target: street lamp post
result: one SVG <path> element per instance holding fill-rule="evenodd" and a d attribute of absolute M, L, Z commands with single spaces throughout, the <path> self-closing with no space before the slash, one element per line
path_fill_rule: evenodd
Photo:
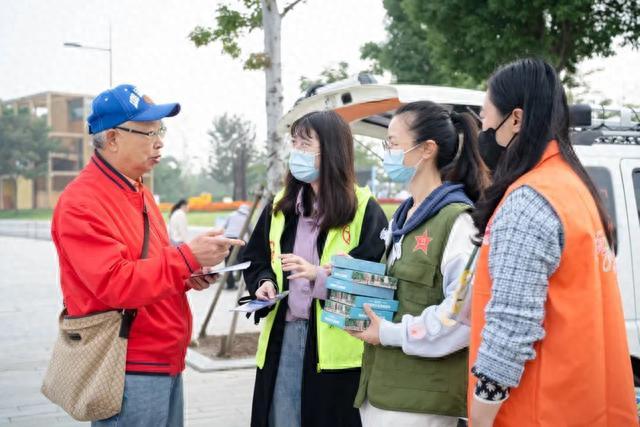
<path fill-rule="evenodd" d="M 65 42 L 64 45 L 65 47 L 86 49 L 91 50 L 96 50 L 106 52 L 108 52 L 109 56 L 109 87 L 112 87 L 112 48 L 111 27 L 111 23 L 109 26 L 109 43 L 108 48 L 102 47 L 93 46 L 89 46 L 74 42 Z"/>

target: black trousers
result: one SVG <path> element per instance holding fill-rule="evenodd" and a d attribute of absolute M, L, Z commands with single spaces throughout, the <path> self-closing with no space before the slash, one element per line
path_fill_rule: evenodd
<path fill-rule="evenodd" d="M 239 280 L 241 272 L 229 272 L 226 282 L 226 289 L 232 289 L 236 288 L 236 281 Z M 242 259 L 242 255 L 245 247 L 241 247 L 236 258 L 236 263 Z M 229 266 L 229 259 L 231 255 L 230 253 L 225 259 L 225 266 Z"/>

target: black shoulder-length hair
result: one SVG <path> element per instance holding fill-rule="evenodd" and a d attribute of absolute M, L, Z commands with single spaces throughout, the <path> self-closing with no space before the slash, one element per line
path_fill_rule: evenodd
<path fill-rule="evenodd" d="M 315 194 L 310 184 L 298 181 L 289 171 L 285 179 L 285 190 L 283 198 L 275 205 L 274 211 L 280 211 L 286 215 L 294 215 L 298 193 L 303 188 L 303 208 L 305 216 L 312 215 L 313 203 L 317 200 L 318 215 L 320 219 L 320 230 L 327 231 L 332 228 L 341 227 L 348 224 L 354 218 L 357 207 L 357 201 L 355 191 L 355 178 L 353 138 L 349 125 L 336 113 L 332 111 L 310 112 L 294 122 L 290 131 L 291 137 L 298 137 L 309 138 L 315 135 L 319 139 L 320 150 L 319 183 L 318 194 Z"/>
<path fill-rule="evenodd" d="M 169 217 L 176 211 L 182 207 L 183 206 L 187 205 L 187 200 L 185 199 L 180 199 L 179 201 L 172 206 Z"/>
<path fill-rule="evenodd" d="M 489 79 L 487 95 L 500 113 L 505 116 L 517 108 L 523 109 L 523 117 L 520 130 L 503 155 L 493 176 L 493 184 L 487 188 L 478 203 L 472 216 L 479 232 L 478 239 L 483 235 L 489 220 L 510 185 L 533 168 L 540 160 L 551 139 L 557 140 L 561 155 L 588 188 L 596 204 L 609 245 L 615 250 L 616 246 L 615 230 L 598 191 L 575 153 L 569 137 L 569 110 L 564 89 L 554 68 L 543 60 L 527 58 L 515 61 L 499 68 Z"/>

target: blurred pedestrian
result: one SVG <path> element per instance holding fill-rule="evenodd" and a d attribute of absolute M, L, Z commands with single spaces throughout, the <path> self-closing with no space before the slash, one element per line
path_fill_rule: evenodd
<path fill-rule="evenodd" d="M 171 208 L 169 220 L 169 234 L 172 245 L 177 246 L 187 241 L 188 241 L 188 219 L 186 214 L 188 213 L 189 209 L 188 203 L 186 199 L 181 199 Z"/>

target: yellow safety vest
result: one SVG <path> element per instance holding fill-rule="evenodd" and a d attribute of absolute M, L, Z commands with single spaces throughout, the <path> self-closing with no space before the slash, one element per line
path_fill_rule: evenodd
<path fill-rule="evenodd" d="M 320 320 L 321 309 L 320 302 L 316 300 L 316 319 L 318 358 L 318 371 L 354 368 L 361 367 L 363 348 L 363 343 L 343 330 L 325 323 Z M 329 264 L 332 255 L 349 252 L 359 245 L 361 229 L 367 204 L 372 195 L 369 189 L 356 186 L 355 190 L 357 198 L 358 206 L 354 217 L 350 224 L 340 228 L 334 228 L 329 230 L 320 261 L 320 265 Z M 273 212 L 269 236 L 269 242 L 271 250 L 271 266 L 276 276 L 279 291 L 283 290 L 283 273 L 279 256 L 281 252 L 280 241 L 284 229 L 285 219 L 282 212 Z M 256 360 L 258 368 L 263 369 L 270 335 L 277 312 L 280 308 L 280 302 L 275 307 L 267 316 L 259 338 Z M 275 197 L 273 207 L 283 197 L 284 191 L 280 191 Z"/>

